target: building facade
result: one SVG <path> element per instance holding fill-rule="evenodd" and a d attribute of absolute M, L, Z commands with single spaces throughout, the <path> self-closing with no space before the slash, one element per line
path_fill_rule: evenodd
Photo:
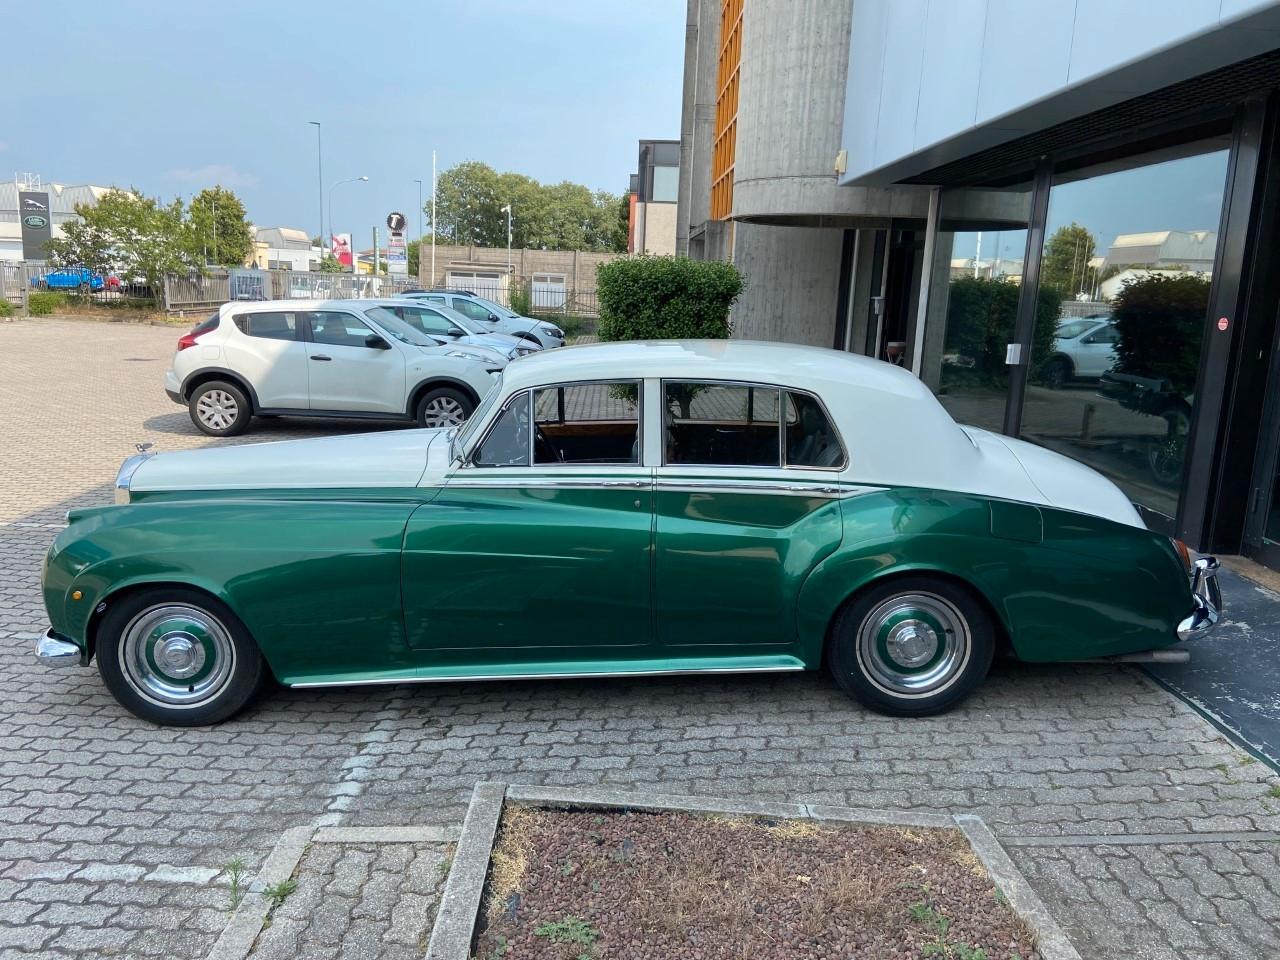
<path fill-rule="evenodd" d="M 320 247 L 312 244 L 309 234 L 302 229 L 285 227 L 255 227 L 253 246 L 244 266 L 262 269 L 303 271 L 319 269 L 321 258 Z"/>
<path fill-rule="evenodd" d="M 840 0 L 690 0 L 687 34 L 678 245 L 692 256 L 731 258 L 746 275 L 744 294 L 734 313 L 735 334 L 823 344 L 904 365 L 925 380 L 957 419 L 1043 445 L 1102 470 L 1130 496 L 1152 526 L 1208 551 L 1241 552 L 1280 566 L 1280 351 L 1280 274 L 1273 265 L 1280 195 L 1280 6 L 1275 0 L 1162 3 L 1151 0 L 987 0 L 859 2 Z"/>
<path fill-rule="evenodd" d="M 16 181 L 0 182 L 0 261 L 21 262 L 23 257 L 19 203 L 19 193 L 27 189 L 49 193 L 49 216 L 53 239 L 62 238 L 62 224 L 79 219 L 74 209 L 78 205 L 95 206 L 102 196 L 116 188 L 91 185 L 69 185 L 57 183 L 42 183 L 26 184 Z"/>
<path fill-rule="evenodd" d="M 627 252 L 633 254 L 673 255 L 676 251 L 676 213 L 679 178 L 680 140 L 642 140 L 639 144 L 639 154 L 636 174 L 631 175 L 629 190 L 629 216 Z"/>

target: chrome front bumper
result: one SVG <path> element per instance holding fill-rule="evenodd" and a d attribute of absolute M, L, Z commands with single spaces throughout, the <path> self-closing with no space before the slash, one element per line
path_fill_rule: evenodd
<path fill-rule="evenodd" d="M 1219 562 L 1215 557 L 1205 556 L 1194 561 L 1191 585 L 1193 604 L 1192 613 L 1178 624 L 1177 633 L 1179 640 L 1187 640 L 1210 629 L 1218 623 L 1223 607 L 1220 587 L 1217 580 Z"/>
<path fill-rule="evenodd" d="M 51 629 L 36 639 L 35 650 L 36 659 L 46 665 L 61 667 L 78 666 L 82 664 L 82 652 L 78 646 L 56 636 Z"/>

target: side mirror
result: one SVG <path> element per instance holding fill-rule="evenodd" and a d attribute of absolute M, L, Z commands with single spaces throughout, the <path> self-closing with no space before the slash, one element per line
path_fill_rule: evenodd
<path fill-rule="evenodd" d="M 494 323 L 498 322 L 500 318 L 496 314 L 490 313 L 487 318 L 489 322 L 494 322 Z"/>
<path fill-rule="evenodd" d="M 390 344 L 383 338 L 376 334 L 370 334 L 365 339 L 365 345 L 370 348 L 382 350 L 390 349 Z"/>
<path fill-rule="evenodd" d="M 450 327 L 445 335 L 455 340 L 464 336 L 464 331 L 456 327 Z"/>

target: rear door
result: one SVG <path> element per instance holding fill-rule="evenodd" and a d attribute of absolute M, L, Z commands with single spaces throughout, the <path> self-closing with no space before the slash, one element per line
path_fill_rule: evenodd
<path fill-rule="evenodd" d="M 844 450 L 820 403 L 810 395 L 763 384 L 662 381 L 664 454 L 655 479 L 655 621 L 658 641 L 667 654 L 732 656 L 785 650 L 796 642 L 796 610 L 800 588 L 814 566 L 837 548 L 842 536 L 839 472 L 844 464 Z"/>
<path fill-rule="evenodd" d="M 303 315 L 294 311 L 265 311 L 236 313 L 223 327 L 225 333 L 222 342 L 226 363 L 230 369 L 245 376 L 255 392 L 260 407 L 271 409 L 308 409 L 308 370 Z"/>
<path fill-rule="evenodd" d="M 417 348 L 384 337 L 355 314 L 337 310 L 307 311 L 308 335 L 307 350 L 309 382 L 309 405 L 312 410 L 356 411 L 402 414 L 406 412 L 406 358 L 403 351 Z"/>

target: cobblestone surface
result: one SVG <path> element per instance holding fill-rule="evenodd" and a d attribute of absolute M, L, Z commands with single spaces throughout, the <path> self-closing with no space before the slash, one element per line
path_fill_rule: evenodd
<path fill-rule="evenodd" d="M 313 844 L 296 871 L 297 887 L 271 915 L 269 923 L 259 936 L 249 956 L 258 960 L 341 960 L 376 957 L 388 960 L 415 960 L 424 954 L 448 867 L 449 845 L 398 843 L 356 844 Z"/>
<path fill-rule="evenodd" d="M 1252 958 L 1271 955 L 1280 936 L 1280 801 L 1268 795 L 1280 781 L 1260 763 L 1249 763 L 1197 715 L 1134 671 L 1100 666 L 1001 666 L 968 705 L 946 717 L 903 722 L 867 714 L 819 675 L 457 685 L 273 692 L 239 719 L 213 729 L 163 730 L 131 718 L 105 693 L 94 671 L 53 671 L 33 663 L 30 636 L 45 623 L 38 590 L 39 561 L 69 505 L 109 500 L 109 478 L 137 440 L 173 449 L 207 442 L 162 392 L 159 381 L 179 330 L 72 322 L 0 322 L 0 960 L 33 957 L 201 957 L 227 922 L 225 862 L 238 855 L 255 871 L 286 827 L 315 823 L 359 825 L 459 824 L 475 781 L 662 786 L 666 792 L 974 813 L 983 816 L 1088 958 Z M 242 439 L 247 443 L 359 426 L 268 421 Z M 384 937 L 379 944 L 361 938 L 363 956 L 392 956 L 406 942 Z M 367 888 L 351 895 L 353 932 L 356 901 L 383 904 L 387 897 Z M 355 854 L 342 876 L 365 876 Z M 386 872 L 369 860 L 367 885 Z"/>

